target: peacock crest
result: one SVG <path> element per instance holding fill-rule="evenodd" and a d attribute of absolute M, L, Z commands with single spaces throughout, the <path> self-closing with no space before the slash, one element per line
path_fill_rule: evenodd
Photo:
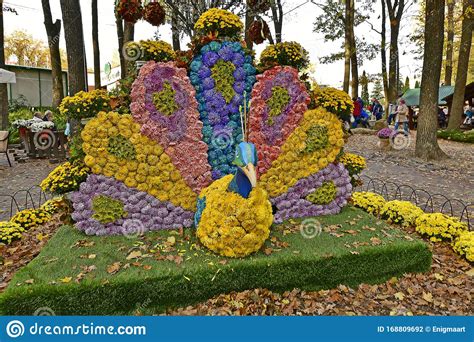
<path fill-rule="evenodd" d="M 132 88 L 130 114 L 101 112 L 86 125 L 82 132 L 84 160 L 93 172 L 72 196 L 76 227 L 90 235 L 125 235 L 156 230 L 195 226 L 200 240 L 206 247 L 224 256 L 240 257 L 259 250 L 269 235 L 271 225 L 288 219 L 338 213 L 346 203 L 352 189 L 348 172 L 336 159 L 344 144 L 342 125 L 337 117 L 322 108 L 307 110 L 311 99 L 306 86 L 295 67 L 287 65 L 272 65 L 258 75 L 254 60 L 239 40 L 225 38 L 212 40 L 197 49 L 187 71 L 174 62 L 148 62 L 142 66 Z"/>

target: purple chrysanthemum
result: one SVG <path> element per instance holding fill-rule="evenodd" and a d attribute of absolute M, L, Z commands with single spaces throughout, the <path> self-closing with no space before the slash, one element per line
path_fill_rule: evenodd
<path fill-rule="evenodd" d="M 183 227 L 191 227 L 193 223 L 193 212 L 185 210 L 181 207 L 177 207 L 168 202 L 163 202 L 148 194 L 129 187 L 117 180 L 100 175 L 91 174 L 84 183 L 81 184 L 79 191 L 73 193 L 71 199 L 74 209 L 72 217 L 76 222 L 76 227 L 88 235 L 128 235 L 163 229 L 173 229 Z M 102 223 L 94 217 L 95 212 L 93 206 L 93 201 L 97 196 L 101 196 L 109 198 L 113 201 L 122 203 L 125 215 L 114 219 L 106 223 Z"/>
<path fill-rule="evenodd" d="M 280 223 L 287 219 L 334 214 L 339 213 L 342 208 L 347 204 L 347 201 L 351 194 L 352 188 L 348 171 L 344 168 L 343 163 L 337 164 L 330 164 L 323 170 L 306 178 L 301 179 L 285 193 L 275 198 L 271 199 L 272 204 L 278 209 L 273 218 L 275 223 Z M 336 190 L 333 199 L 324 204 L 320 204 L 314 203 L 307 198 L 325 184 L 332 183 Z"/>

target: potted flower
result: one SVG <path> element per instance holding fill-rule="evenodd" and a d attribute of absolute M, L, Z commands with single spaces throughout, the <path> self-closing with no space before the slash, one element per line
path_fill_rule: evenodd
<path fill-rule="evenodd" d="M 388 127 L 380 129 L 377 133 L 377 137 L 379 138 L 379 142 L 378 145 L 381 149 L 386 150 L 391 148 L 390 141 L 391 136 L 392 136 L 394 131 L 390 128 Z"/>
<path fill-rule="evenodd" d="M 152 25 L 155 26 L 159 26 L 165 22 L 166 14 L 165 10 L 163 8 L 160 3 L 154 1 L 149 3 L 144 7 L 143 12 L 143 18 Z"/>

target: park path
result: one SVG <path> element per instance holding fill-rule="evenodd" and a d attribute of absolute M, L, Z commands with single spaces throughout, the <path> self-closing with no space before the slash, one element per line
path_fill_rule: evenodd
<path fill-rule="evenodd" d="M 378 138 L 372 135 L 353 134 L 345 147 L 345 151 L 356 153 L 365 157 L 367 162 L 367 169 L 361 174 L 399 184 L 407 184 L 414 188 L 424 189 L 432 194 L 440 193 L 451 199 L 459 199 L 466 203 L 474 203 L 474 144 L 467 144 L 444 140 L 439 140 L 440 147 L 449 157 L 439 161 L 427 162 L 414 157 L 414 148 L 416 136 L 412 131 L 410 146 L 406 149 L 383 152 L 378 148 Z"/>
<path fill-rule="evenodd" d="M 29 160 L 25 163 L 17 163 L 12 161 L 13 167 L 9 167 L 6 160 L 0 158 L 0 220 L 4 220 L 9 218 L 10 204 L 10 198 L 2 196 L 1 195 L 12 195 L 19 190 L 29 189 L 34 186 L 41 184 L 39 183 L 59 164 L 52 164 L 47 160 Z M 32 195 L 35 202 L 39 202 L 39 189 L 32 189 Z M 16 196 L 20 206 L 25 203 L 25 196 L 23 195 Z"/>

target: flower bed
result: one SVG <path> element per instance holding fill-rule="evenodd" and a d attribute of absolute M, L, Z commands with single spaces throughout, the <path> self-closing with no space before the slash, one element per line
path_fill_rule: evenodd
<path fill-rule="evenodd" d="M 94 90 L 89 92 L 81 91 L 72 96 L 65 97 L 62 101 L 59 107 L 60 113 L 72 119 L 81 119 L 95 117 L 100 111 L 107 111 L 111 110 L 110 102 L 110 98 L 105 90 Z"/>
<path fill-rule="evenodd" d="M 209 185 L 211 181 L 211 169 L 208 163 L 207 146 L 202 140 L 202 124 L 199 118 L 198 106 L 195 97 L 195 91 L 190 82 L 184 69 L 178 68 L 173 62 L 165 63 L 148 62 L 140 70 L 139 76 L 134 83 L 132 90 L 132 103 L 130 107 L 135 121 L 141 124 L 141 133 L 160 144 L 171 159 L 174 166 L 178 169 L 187 185 L 191 187 L 195 192 L 200 192 L 203 187 Z"/>
<path fill-rule="evenodd" d="M 241 34 L 243 30 L 243 24 L 238 16 L 226 10 L 215 8 L 211 8 L 211 9 L 202 14 L 195 24 L 194 28 L 197 35 L 204 36 L 210 36 L 222 38 L 226 37 L 231 38 L 238 38 Z"/>
<path fill-rule="evenodd" d="M 263 50 L 260 56 L 260 62 L 259 69 L 265 70 L 277 65 L 284 66 L 290 66 L 295 68 L 300 71 L 305 68 L 309 65 L 309 54 L 299 43 L 295 42 L 283 42 L 272 45 L 270 45 Z"/>
<path fill-rule="evenodd" d="M 277 209 L 275 216 L 275 223 L 280 223 L 289 218 L 319 216 L 339 213 L 346 204 L 351 194 L 352 188 L 348 172 L 342 164 L 331 164 L 321 171 L 306 178 L 301 179 L 284 194 L 272 199 L 272 203 Z"/>
<path fill-rule="evenodd" d="M 349 120 L 353 110 L 353 103 L 349 95 L 345 92 L 336 88 L 328 87 L 322 88 L 318 87 L 313 91 L 312 95 L 314 103 L 312 105 L 317 108 L 317 107 L 321 107 L 332 113 L 336 115 L 343 120 L 347 121 Z"/>
<path fill-rule="evenodd" d="M 297 70 L 291 67 L 285 67 L 277 66 L 257 76 L 257 82 L 253 88 L 252 93 L 252 105 L 250 109 L 249 134 L 249 140 L 254 143 L 258 152 L 258 171 L 259 175 L 265 173 L 270 167 L 272 162 L 278 157 L 281 152 L 281 146 L 300 123 L 306 111 L 310 99 L 305 86 L 299 79 Z"/>
<path fill-rule="evenodd" d="M 213 297 L 218 294 L 257 288 L 265 288 L 281 292 L 299 288 L 303 290 L 315 290 L 333 288 L 341 284 L 356 286 L 361 283 L 377 283 L 407 273 L 428 271 L 431 263 L 431 253 L 425 243 L 415 237 L 411 241 L 404 238 L 406 233 L 382 223 L 378 224 L 375 218 L 357 209 L 347 207 L 339 214 L 317 218 L 321 225 L 336 230 L 328 232 L 324 231 L 317 238 L 309 239 L 300 234 L 299 222 L 273 227 L 270 238 L 262 250 L 248 258 L 229 259 L 212 254 L 198 244 L 193 230 L 184 230 L 182 236 L 173 231 L 152 232 L 138 240 L 120 236 L 104 237 L 86 236 L 69 225 L 62 227 L 43 249 L 40 255 L 17 273 L 0 299 L 0 312 L 4 315 L 30 315 L 40 307 L 48 307 L 58 315 L 122 315 L 133 314 L 138 306 L 145 302 L 148 314 L 157 314 L 171 307 L 184 306 Z M 372 238 L 377 238 L 378 245 L 371 245 Z M 360 246 L 349 248 L 344 246 L 354 244 Z M 94 260 L 83 256 L 96 255 Z M 358 234 L 344 233 L 347 229 Z M 388 238 L 382 231 L 391 232 Z M 350 220 L 356 220 L 355 224 L 349 225 Z M 32 285 L 24 281 L 33 279 Z M 373 227 L 373 231 L 364 228 Z"/>
<path fill-rule="evenodd" d="M 190 79 L 196 90 L 196 95 L 199 105 L 200 118 L 203 123 L 203 140 L 208 146 L 208 161 L 212 168 L 212 178 L 216 179 L 236 171 L 236 167 L 232 164 L 236 145 L 242 141 L 242 134 L 240 114 L 241 106 L 247 105 L 254 82 L 256 71 L 252 64 L 252 57 L 245 53 L 240 43 L 234 42 L 221 42 L 213 41 L 202 48 L 191 64 L 190 69 Z"/>
<path fill-rule="evenodd" d="M 61 195 L 72 191 L 76 191 L 81 183 L 85 181 L 90 170 L 81 162 L 76 162 L 74 163 L 68 162 L 62 164 L 57 167 L 41 182 L 40 186 L 43 191 Z"/>
<path fill-rule="evenodd" d="M 380 212 L 380 216 L 384 219 L 391 223 L 399 224 L 403 226 L 413 226 L 419 216 L 423 214 L 423 211 L 414 204 L 410 202 L 406 201 L 397 200 L 393 200 L 385 203 L 385 205 L 381 208 Z"/>
<path fill-rule="evenodd" d="M 384 198 L 377 194 L 370 192 L 354 192 L 352 195 L 352 201 L 353 205 L 364 210 L 369 213 L 378 216 L 380 211 L 384 206 L 386 202 Z"/>

